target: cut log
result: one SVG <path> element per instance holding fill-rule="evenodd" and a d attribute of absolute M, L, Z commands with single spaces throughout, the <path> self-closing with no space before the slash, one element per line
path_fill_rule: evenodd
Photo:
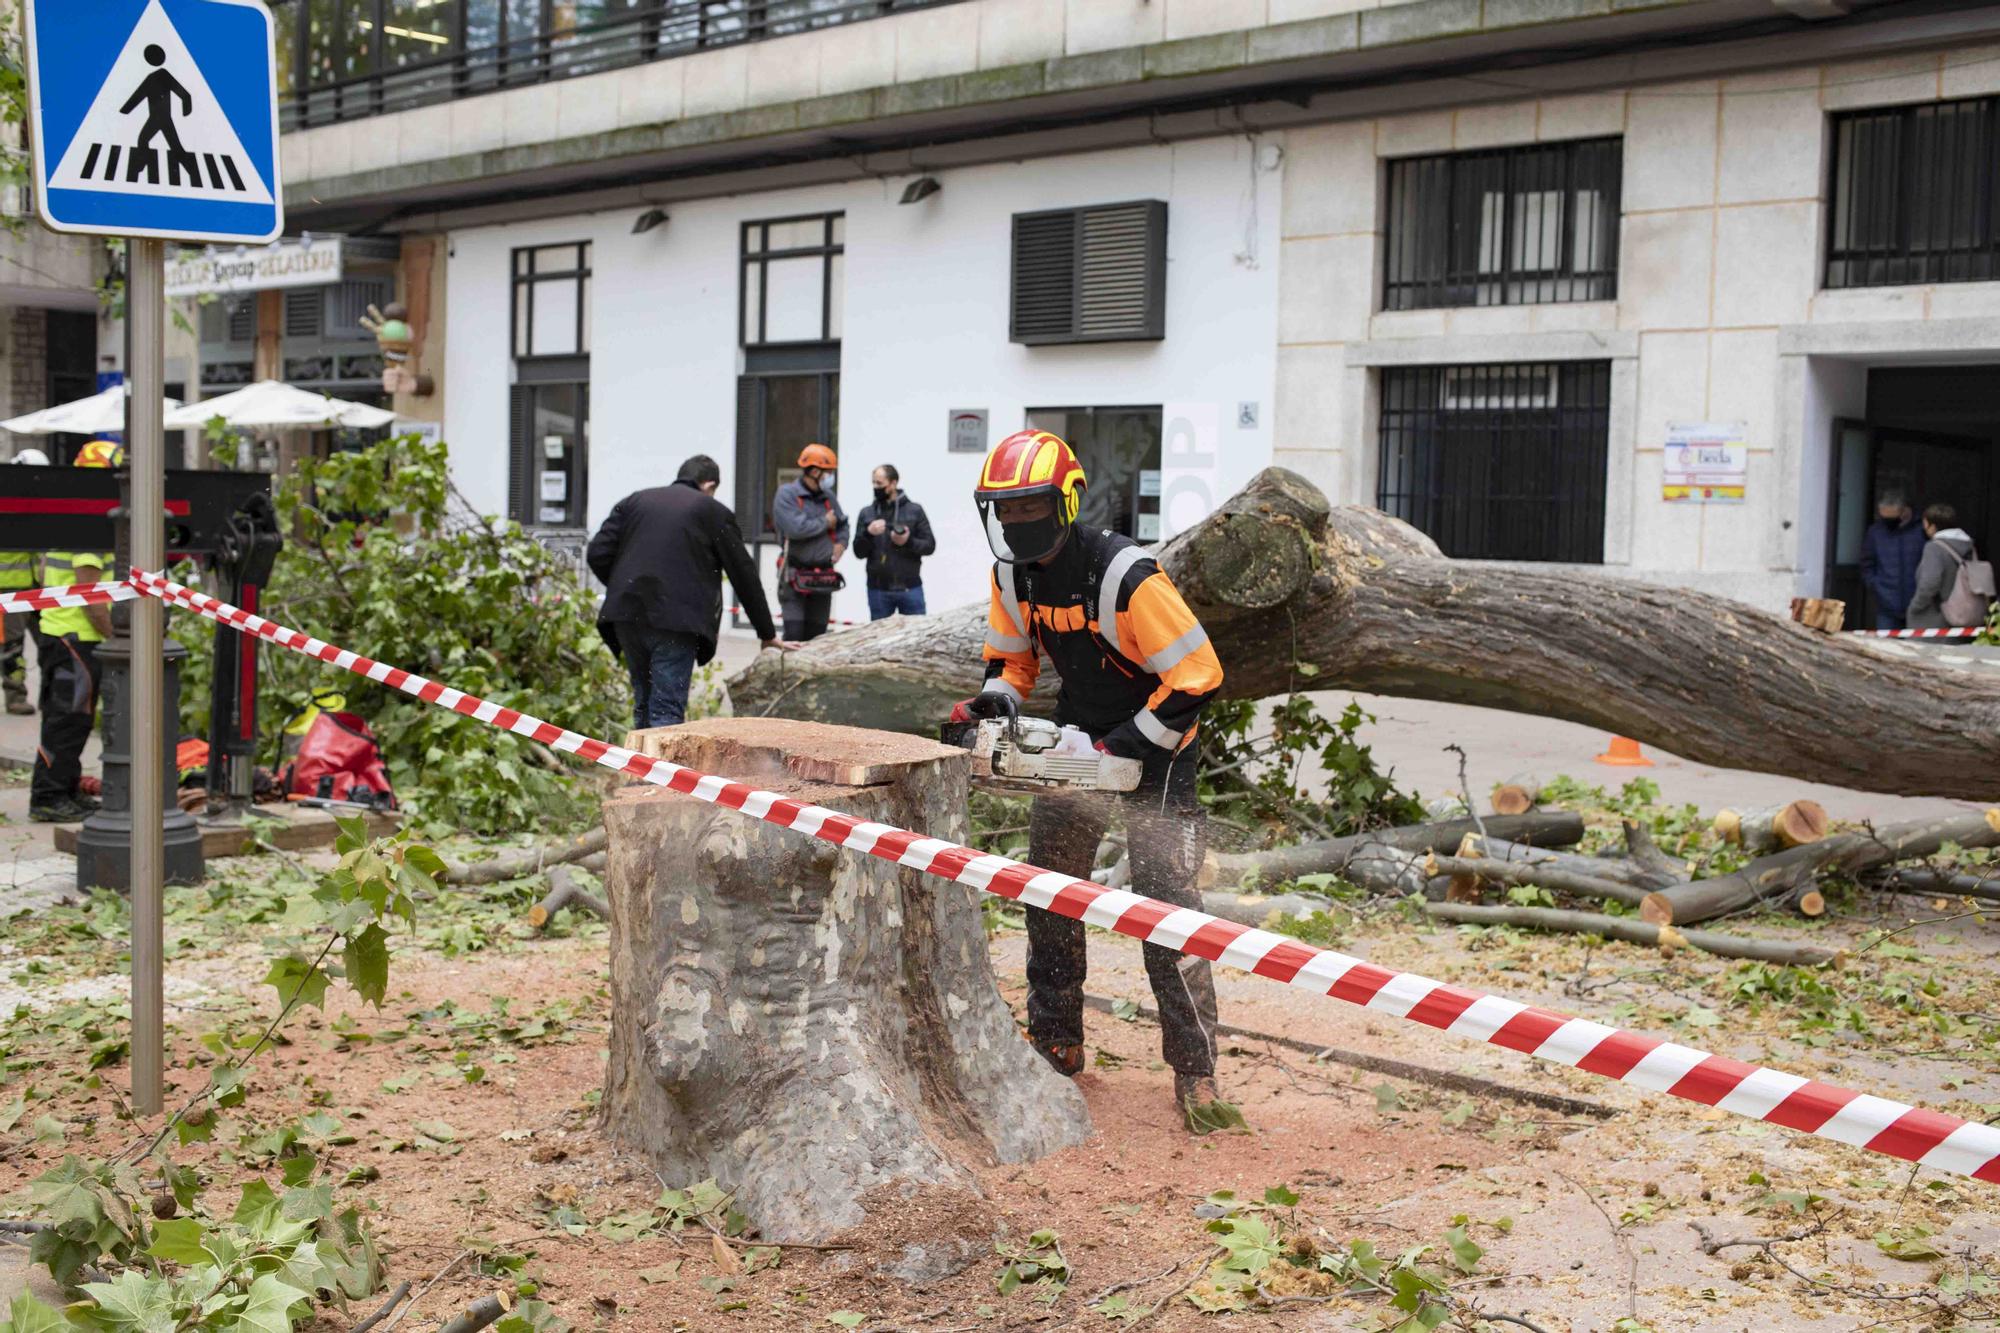
<path fill-rule="evenodd" d="M 1461 842 L 1459 855 L 1464 856 L 1468 848 L 1487 859 L 1536 866 L 1547 866 L 1592 878 L 1645 888 L 1663 887 L 1663 883 L 1658 873 L 1625 857 L 1593 855 L 1547 849 L 1497 838 L 1481 839 L 1474 833 Z M 1679 876 L 1663 882 L 1678 882 Z"/>
<path fill-rule="evenodd" d="M 1981 813 L 1956 815 L 1896 826 L 1869 833 L 1842 834 L 1760 858 L 1731 874 L 1674 886 L 1650 893 L 1641 906 L 1641 917 L 1652 923 L 1683 925 L 1697 923 L 1764 902 L 1779 900 L 1810 885 L 1817 874 L 1837 872 L 1851 875 L 1899 861 L 1935 855 L 1947 842 L 1970 848 L 2000 845 L 2000 806 Z"/>
<path fill-rule="evenodd" d="M 601 919 L 609 919 L 609 906 L 600 898 L 583 889 L 575 879 L 569 866 L 558 866 L 550 875 L 550 890 L 530 911 L 527 918 L 529 926 L 538 931 L 544 931 L 565 907 L 574 907 L 586 910 Z"/>
<path fill-rule="evenodd" d="M 1349 837 L 1318 840 L 1262 852 L 1235 854 L 1211 854 L 1213 880 L 1204 870 L 1204 884 L 1236 885 L 1253 876 L 1261 883 L 1274 883 L 1306 874 L 1338 873 L 1363 849 L 1391 848 L 1419 852 L 1452 852 L 1467 834 L 1479 832 L 1473 820 L 1457 819 L 1387 828 Z M 1540 847 L 1568 847 L 1580 842 L 1585 828 L 1581 816 L 1574 812 L 1546 812 L 1515 816 L 1494 816 L 1484 819 L 1488 837 Z"/>
<path fill-rule="evenodd" d="M 1837 599 L 1803 598 L 1792 598 L 1790 606 L 1792 620 L 1810 629 L 1826 634 L 1837 634 L 1843 629 L 1846 606 L 1845 602 Z"/>
<path fill-rule="evenodd" d="M 1465 703 L 1557 717 L 1656 746 L 1696 762 L 1751 769 L 1864 790 L 1991 800 L 2000 786 L 2000 680 L 1988 680 L 1856 639 L 1820 634 L 1738 602 L 1605 572 L 1446 560 L 1430 537 L 1374 509 L 1330 505 L 1298 474 L 1271 467 L 1204 520 L 1160 548 L 1159 559 L 1206 626 L 1226 669 L 1223 697 L 1259 699 L 1290 692 L 1301 660 L 1317 668 L 1313 686 Z M 978 603 L 921 619 L 893 618 L 814 641 L 796 653 L 763 655 L 729 683 L 736 709 L 926 732 L 982 684 L 986 607 Z M 1055 673 L 1045 671 L 1030 710 L 1050 712 Z"/>
<path fill-rule="evenodd" d="M 1477 903 L 1483 901 L 1483 880 L 1476 874 L 1460 874 L 1446 874 L 1445 900 L 1454 902 Z M 1462 837 L 1456 852 L 1456 859 L 1461 861 L 1480 860 L 1484 855 L 1482 840 L 1477 833 L 1467 833 Z"/>
<path fill-rule="evenodd" d="M 444 879 L 449 883 L 462 886 L 485 885 L 538 874 L 556 865 L 579 861 L 605 850 L 608 841 L 605 828 L 599 827 L 571 839 L 510 852 L 484 861 L 446 863 Z"/>
<path fill-rule="evenodd" d="M 1491 808 L 1496 815 L 1518 815 L 1527 813 L 1534 808 L 1536 793 L 1529 788 L 1516 784 L 1502 784 L 1494 789 L 1491 796 Z"/>
<path fill-rule="evenodd" d="M 1755 853 L 1762 853 L 1819 842 L 1828 834 L 1829 820 L 1824 807 L 1808 798 L 1778 806 L 1742 812 L 1725 809 L 1717 813 L 1712 825 L 1714 832 L 1725 841 Z"/>
<path fill-rule="evenodd" d="M 1667 949 L 1683 945 L 1720 956 L 1803 966 L 1822 966 L 1839 961 L 1840 952 L 1817 946 L 1759 939 L 1711 931 L 1685 930 L 1652 924 L 1626 917 L 1544 908 L 1431 903 L 1424 908 L 1433 919 L 1462 924 L 1502 925 L 1585 934 Z"/>
<path fill-rule="evenodd" d="M 1027 1162 L 1084 1139 L 1090 1128 L 1082 1097 L 1023 1042 L 994 982 L 975 891 L 668 791 L 623 789 L 608 801 L 612 1019 L 603 1118 L 611 1138 L 643 1153 L 668 1181 L 718 1179 L 765 1238 L 817 1244 L 866 1221 L 872 1201 L 927 1188 L 981 1209 L 977 1170 L 994 1162 Z M 968 755 L 926 740 L 822 725 L 738 716 L 637 733 L 635 749 L 710 773 L 726 774 L 855 816 L 962 842 L 966 837 Z M 970 1246 L 939 1242 L 889 1267 L 908 1281 L 940 1277 L 976 1257 Z M 858 766 L 884 781 L 852 787 L 804 779 L 800 771 L 853 773 Z"/>

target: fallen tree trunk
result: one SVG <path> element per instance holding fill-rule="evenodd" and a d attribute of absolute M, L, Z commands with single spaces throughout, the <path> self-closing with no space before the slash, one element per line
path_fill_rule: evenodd
<path fill-rule="evenodd" d="M 1852 874 L 1897 862 L 1933 855 L 1949 842 L 1966 847 L 2000 846 L 2000 807 L 1985 811 L 1905 824 L 1870 833 L 1842 834 L 1763 857 L 1730 874 L 1669 887 L 1649 894 L 1641 906 L 1641 916 L 1651 923 L 1683 925 L 1699 922 L 1804 890 L 1818 874 L 1835 872 Z"/>
<path fill-rule="evenodd" d="M 1298 687 L 1297 661 L 1315 666 L 1314 689 L 1353 690 L 1471 704 L 1556 717 L 1645 742 L 1691 760 L 1873 791 L 1990 800 L 2000 788 L 2000 683 L 1925 661 L 1905 651 L 1818 633 L 1735 601 L 1568 566 L 1544 569 L 1445 559 L 1430 537 L 1372 508 L 1330 507 L 1322 494 L 1296 473 L 1271 467 L 1199 524 L 1161 547 L 1159 559 L 1206 626 L 1226 669 L 1223 697 L 1264 699 Z M 923 619 L 893 618 L 817 640 L 795 653 L 764 655 L 729 682 L 736 710 L 928 733 L 959 699 L 980 689 L 986 608 L 973 604 Z M 1049 712 L 1056 682 L 1046 671 L 1031 707 Z"/>
<path fill-rule="evenodd" d="M 1665 877 L 1629 858 L 1593 855 L 1546 849 L 1495 837 L 1482 839 L 1474 833 L 1462 841 L 1456 855 L 1467 859 L 1488 860 L 1500 863 L 1547 867 L 1593 878 L 1641 888 L 1659 888 L 1678 881 L 1680 877 Z"/>
<path fill-rule="evenodd" d="M 1431 902 L 1424 910 L 1434 919 L 1463 924 L 1502 925 L 1587 934 L 1649 946 L 1671 948 L 1681 944 L 1719 956 L 1802 966 L 1821 966 L 1838 961 L 1839 952 L 1822 947 L 1758 939 L 1710 931 L 1682 930 L 1622 917 L 1556 909 Z"/>
<path fill-rule="evenodd" d="M 1407 851 L 1448 853 L 1456 850 L 1465 836 L 1479 831 L 1470 818 L 1393 827 L 1341 838 L 1318 840 L 1262 852 L 1235 854 L 1211 854 L 1216 884 L 1238 885 L 1251 876 L 1272 883 L 1306 874 L 1339 873 L 1361 850 L 1389 848 Z M 1552 812 L 1507 816 L 1488 816 L 1484 821 L 1488 837 L 1541 847 L 1568 847 L 1582 840 L 1584 828 L 1581 816 L 1572 812 Z"/>
<path fill-rule="evenodd" d="M 1432 855 L 1424 866 L 1433 875 L 1461 877 L 1517 886 L 1536 886 L 1588 897 L 1616 901 L 1629 906 L 1639 906 L 1648 898 L 1650 891 L 1642 887 L 1589 875 L 1558 866 L 1462 857 Z"/>
<path fill-rule="evenodd" d="M 485 885 L 537 874 L 556 865 L 579 861 L 605 851 L 607 844 L 607 831 L 601 826 L 566 841 L 527 848 L 482 861 L 446 863 L 444 879 L 449 883 L 462 886 Z"/>
<path fill-rule="evenodd" d="M 1689 877 L 1688 865 L 1664 853 L 1645 826 L 1633 820 L 1624 820 L 1623 825 L 1628 859 L 1658 881 L 1655 888 L 1686 881 Z"/>

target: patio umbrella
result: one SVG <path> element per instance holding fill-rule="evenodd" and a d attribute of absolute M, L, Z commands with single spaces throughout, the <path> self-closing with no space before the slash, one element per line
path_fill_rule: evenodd
<path fill-rule="evenodd" d="M 90 435 L 123 431 L 126 427 L 125 410 L 130 391 L 128 384 L 118 384 L 91 396 L 0 422 L 0 428 L 17 434 L 38 435 L 62 433 L 67 434 Z M 180 405 L 177 399 L 165 398 L 163 408 L 170 413 Z"/>
<path fill-rule="evenodd" d="M 391 423 L 396 415 L 389 410 L 343 400 L 268 379 L 217 397 L 190 404 L 168 413 L 164 424 L 167 429 L 199 429 L 218 416 L 231 426 L 254 429 L 302 428 L 377 428 Z"/>

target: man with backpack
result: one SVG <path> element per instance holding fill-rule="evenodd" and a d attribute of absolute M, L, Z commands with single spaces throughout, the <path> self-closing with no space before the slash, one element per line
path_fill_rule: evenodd
<path fill-rule="evenodd" d="M 1907 622 L 1910 629 L 1934 629 L 1985 625 L 1996 593 L 1993 565 L 1980 559 L 1971 536 L 1959 526 L 1955 507 L 1944 503 L 1928 505 L 1923 516 L 1924 532 L 1929 539 L 1918 566 L 1915 590 L 1908 607 Z"/>

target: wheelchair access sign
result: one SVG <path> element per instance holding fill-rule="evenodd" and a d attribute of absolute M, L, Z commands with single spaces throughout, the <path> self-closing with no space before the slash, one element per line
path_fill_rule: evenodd
<path fill-rule="evenodd" d="M 39 215 L 53 231 L 218 242 L 262 243 L 280 236 L 283 220 L 278 164 L 277 94 L 272 19 L 260 0 L 27 0 L 26 32 L 34 173 Z"/>

